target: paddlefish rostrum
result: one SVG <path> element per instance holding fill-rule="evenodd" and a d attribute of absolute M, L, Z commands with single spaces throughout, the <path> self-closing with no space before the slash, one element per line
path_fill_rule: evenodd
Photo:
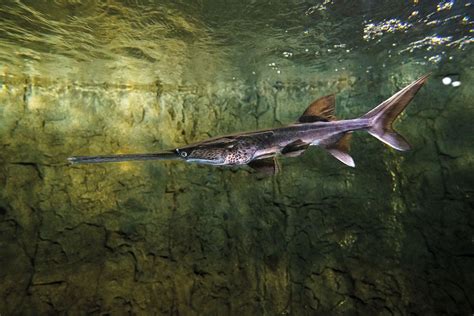
<path fill-rule="evenodd" d="M 70 163 L 98 163 L 146 160 L 181 160 L 186 162 L 222 166 L 236 166 L 247 165 L 257 170 L 274 173 L 279 170 L 278 164 L 275 158 L 280 155 L 288 157 L 295 157 L 301 155 L 311 146 L 318 146 L 324 149 L 343 163 L 351 167 L 355 166 L 354 160 L 348 153 L 351 133 L 355 131 L 365 131 L 389 146 L 400 151 L 405 151 L 411 148 L 408 142 L 392 128 L 392 123 L 407 106 L 427 80 L 430 75 L 425 75 L 399 91 L 359 118 L 344 120 L 338 120 L 335 116 L 335 94 L 327 95 L 311 103 L 295 123 L 283 127 L 226 135 L 210 139 L 158 153 L 126 154 L 95 156 L 76 156 L 68 158 Z"/>

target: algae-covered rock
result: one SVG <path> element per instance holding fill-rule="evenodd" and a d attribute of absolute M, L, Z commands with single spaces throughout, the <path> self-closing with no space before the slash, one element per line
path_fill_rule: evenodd
<path fill-rule="evenodd" d="M 4 115 L 5 124 L 16 128 L 9 131 L 14 137 L 3 137 L 2 260 L 2 309 L 9 313 L 41 311 L 135 312 L 217 314 L 276 314 L 347 313 L 357 310 L 363 313 L 454 312 L 469 309 L 470 273 L 470 198 L 468 173 L 453 179 L 455 172 L 468 172 L 471 156 L 460 154 L 468 148 L 468 138 L 461 135 L 455 141 L 439 136 L 451 130 L 433 133 L 445 118 L 415 115 L 430 106 L 423 101 L 437 94 L 434 81 L 422 90 L 407 114 L 399 128 L 414 144 L 414 151 L 406 154 L 391 151 L 365 135 L 356 135 L 352 151 L 359 168 L 349 170 L 321 151 L 311 150 L 301 157 L 281 160 L 283 172 L 275 177 L 262 178 L 246 169 L 229 169 L 168 162 L 127 163 L 105 165 L 69 166 L 64 159 L 69 155 L 123 152 L 150 152 L 234 130 L 276 125 L 271 121 L 292 122 L 310 98 L 306 89 L 257 87 L 258 101 L 252 96 L 256 90 L 238 87 L 206 94 L 166 92 L 157 100 L 155 94 L 119 91 L 110 98 L 99 97 L 102 91 L 80 93 L 74 89 L 60 92 L 54 101 L 41 88 L 31 87 L 36 109 L 15 113 L 16 126 Z M 245 115 L 226 117 L 231 113 L 211 108 L 223 102 L 228 111 L 239 109 L 249 117 L 252 108 L 277 109 L 284 103 L 286 108 L 264 120 L 265 115 L 249 121 Z M 469 128 L 462 119 L 457 121 L 459 132 Z M 20 95 L 4 99 L 5 104 L 18 102 Z M 83 107 L 97 97 L 100 107 Z M 123 103 L 130 98 L 140 98 L 141 102 Z M 445 105 L 456 108 L 463 99 Z M 390 85 L 391 81 L 381 82 L 380 88 Z M 174 108 L 163 112 L 164 103 Z M 364 83 L 355 81 L 353 90 Z"/>

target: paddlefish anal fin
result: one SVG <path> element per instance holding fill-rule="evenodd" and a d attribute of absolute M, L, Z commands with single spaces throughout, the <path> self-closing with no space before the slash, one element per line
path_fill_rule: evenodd
<path fill-rule="evenodd" d="M 335 113 L 335 95 L 331 94 L 320 98 L 316 100 L 308 106 L 304 113 L 299 117 L 298 122 L 301 123 L 307 123 L 321 121 L 327 122 L 336 120 Z"/>
<path fill-rule="evenodd" d="M 337 141 L 324 147 L 330 154 L 340 161 L 348 166 L 352 167 L 356 167 L 353 159 L 348 153 L 350 146 L 351 135 L 350 133 L 346 133 Z"/>
<path fill-rule="evenodd" d="M 280 166 L 278 162 L 275 157 L 271 157 L 271 158 L 260 159 L 252 161 L 247 165 L 260 173 L 267 175 L 273 175 L 278 174 L 281 170 Z"/>

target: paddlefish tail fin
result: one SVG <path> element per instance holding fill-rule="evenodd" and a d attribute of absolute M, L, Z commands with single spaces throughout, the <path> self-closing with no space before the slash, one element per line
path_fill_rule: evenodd
<path fill-rule="evenodd" d="M 96 163 L 120 162 L 131 161 L 156 160 L 172 160 L 181 159 L 179 155 L 174 151 L 167 152 L 158 153 L 140 154 L 125 154 L 115 155 L 93 156 L 79 156 L 69 157 L 68 160 L 71 164 Z"/>
<path fill-rule="evenodd" d="M 392 124 L 399 115 L 407 106 L 427 80 L 429 76 L 429 73 L 413 82 L 401 90 L 361 117 L 363 119 L 369 119 L 369 124 L 368 133 L 395 149 L 401 151 L 405 151 L 410 149 L 409 143 L 399 134 L 393 129 Z"/>

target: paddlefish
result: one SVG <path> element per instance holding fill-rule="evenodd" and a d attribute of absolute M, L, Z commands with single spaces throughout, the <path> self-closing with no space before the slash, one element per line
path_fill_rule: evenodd
<path fill-rule="evenodd" d="M 399 115 L 407 106 L 427 80 L 430 75 L 425 75 L 405 87 L 359 118 L 343 120 L 338 120 L 335 115 L 335 95 L 331 94 L 320 98 L 311 103 L 295 123 L 283 127 L 238 133 L 217 137 L 165 151 L 156 153 L 107 155 L 97 156 L 76 156 L 68 158 L 69 162 L 73 164 L 84 163 L 98 163 L 146 160 L 180 160 L 185 162 L 220 166 L 241 166 L 246 165 L 257 170 L 274 173 L 278 172 L 279 168 L 276 156 L 296 157 L 302 154 L 311 146 L 319 146 L 347 166 L 355 167 L 354 159 L 349 155 L 349 142 L 352 131 L 365 131 L 389 146 L 400 151 L 410 150 L 410 144 L 398 133 L 393 129 L 392 124 Z"/>

